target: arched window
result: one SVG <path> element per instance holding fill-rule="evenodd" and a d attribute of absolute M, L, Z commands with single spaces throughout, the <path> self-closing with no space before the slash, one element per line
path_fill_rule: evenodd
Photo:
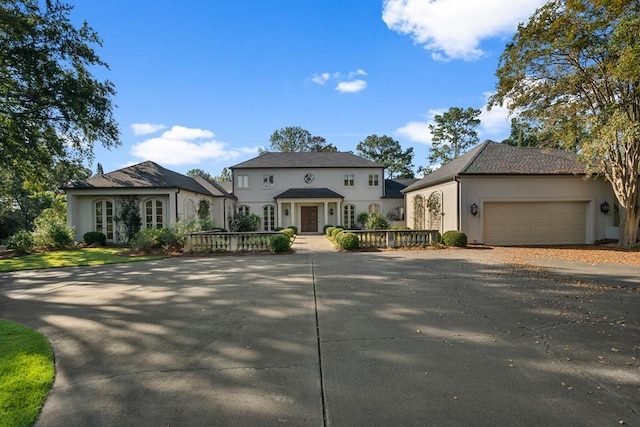
<path fill-rule="evenodd" d="M 94 209 L 95 231 L 103 233 L 108 241 L 114 241 L 114 215 L 113 202 L 109 200 L 97 200 L 94 205 Z"/>
<path fill-rule="evenodd" d="M 149 199 L 144 202 L 144 222 L 143 227 L 147 229 L 159 229 L 163 228 L 165 224 L 164 215 L 164 204 L 162 200 L 158 199 Z"/>
<path fill-rule="evenodd" d="M 343 221 L 342 225 L 346 228 L 349 229 L 354 228 L 355 224 L 355 205 L 349 204 L 345 204 L 343 210 Z"/>
<path fill-rule="evenodd" d="M 188 198 L 184 201 L 185 208 L 184 209 L 184 214 L 185 220 L 193 220 L 195 219 L 196 211 L 194 199 Z"/>
<path fill-rule="evenodd" d="M 368 213 L 370 214 L 377 213 L 375 214 L 380 213 L 380 205 L 376 203 L 373 203 L 368 205 Z"/>
<path fill-rule="evenodd" d="M 414 198 L 414 229 L 421 230 L 425 228 L 425 210 L 424 197 L 421 195 L 416 195 Z"/>
<path fill-rule="evenodd" d="M 242 205 L 238 206 L 238 213 L 247 216 L 251 213 L 250 212 L 249 206 L 245 205 Z"/>
<path fill-rule="evenodd" d="M 274 230 L 275 226 L 275 207 L 272 205 L 267 205 L 263 207 L 263 231 L 270 231 Z"/>

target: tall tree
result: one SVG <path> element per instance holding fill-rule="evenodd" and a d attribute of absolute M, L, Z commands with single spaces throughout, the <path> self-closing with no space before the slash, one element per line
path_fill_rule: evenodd
<path fill-rule="evenodd" d="M 96 175 L 100 175 L 104 174 L 104 170 L 102 165 L 99 161 L 97 164 L 96 171 Z"/>
<path fill-rule="evenodd" d="M 72 7 L 57 0 L 4 0 L 0 6 L 0 167 L 10 169 L 35 184 L 45 182 L 46 173 L 58 161 L 93 157 L 93 144 L 100 141 L 106 148 L 120 145 L 118 127 L 113 116 L 112 98 L 115 94 L 114 85 L 109 81 L 99 81 L 90 72 L 98 67 L 109 68 L 95 52 L 92 46 L 101 46 L 101 41 L 95 31 L 85 23 L 79 28 L 74 27 L 69 18 Z"/>
<path fill-rule="evenodd" d="M 399 142 L 386 135 L 380 136 L 375 134 L 367 136 L 364 141 L 359 142 L 356 148 L 357 152 L 360 156 L 378 163 L 386 167 L 387 178 L 414 178 L 413 165 L 412 163 L 414 155 L 412 147 L 403 151 Z"/>
<path fill-rule="evenodd" d="M 186 175 L 193 178 L 199 176 L 209 181 L 214 181 L 215 179 L 211 175 L 211 174 L 201 169 L 197 168 L 196 169 L 192 169 L 188 171 L 187 171 Z"/>
<path fill-rule="evenodd" d="M 232 181 L 232 174 L 231 170 L 225 167 L 224 167 L 218 176 L 214 177 L 214 180 L 219 181 Z"/>
<path fill-rule="evenodd" d="M 501 56 L 497 72 L 498 80 L 496 93 L 490 100 L 491 105 L 507 104 L 508 108 L 527 118 L 535 119 L 550 134 L 565 147 L 578 149 L 581 159 L 591 173 L 603 176 L 610 182 L 620 207 L 620 245 L 636 244 L 640 219 L 638 208 L 638 178 L 640 158 L 640 3 L 636 1 L 612 0 L 555 0 L 538 9 L 526 24 L 522 24 Z"/>
<path fill-rule="evenodd" d="M 501 142 L 513 146 L 528 147 L 537 146 L 543 144 L 539 137 L 539 129 L 529 121 L 514 117 L 511 120 L 511 131 L 509 137 Z"/>
<path fill-rule="evenodd" d="M 431 164 L 446 163 L 459 156 L 473 146 L 479 141 L 476 129 L 480 123 L 479 117 L 481 110 L 470 108 L 465 109 L 458 107 L 452 107 L 441 115 L 435 115 L 434 119 L 435 123 L 429 125 L 429 129 L 432 135 L 432 144 L 430 152 L 429 160 Z"/>
<path fill-rule="evenodd" d="M 314 136 L 308 131 L 298 126 L 285 127 L 275 131 L 270 138 L 270 150 L 276 152 L 301 152 L 324 151 L 337 151 L 336 147 L 329 143 L 322 137 Z"/>

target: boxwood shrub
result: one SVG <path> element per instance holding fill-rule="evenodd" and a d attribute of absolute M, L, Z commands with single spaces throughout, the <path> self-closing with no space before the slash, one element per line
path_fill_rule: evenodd
<path fill-rule="evenodd" d="M 449 230 L 442 235 L 442 243 L 447 246 L 462 247 L 466 247 L 467 243 L 467 236 L 464 232 L 455 230 Z"/>
<path fill-rule="evenodd" d="M 288 228 L 293 230 L 294 234 L 298 234 L 298 230 L 297 226 L 293 225 L 290 225 Z"/>
<path fill-rule="evenodd" d="M 325 229 L 325 235 L 331 237 L 332 235 L 332 233 L 335 228 L 335 226 L 330 226 Z"/>
<path fill-rule="evenodd" d="M 359 246 L 359 240 L 357 235 L 353 233 L 345 232 L 341 236 L 340 243 L 339 243 L 342 248 L 346 250 L 350 250 L 357 249 Z"/>
<path fill-rule="evenodd" d="M 330 224 L 327 224 L 323 226 L 323 234 L 327 235 L 327 229 L 330 227 L 334 227 L 334 226 Z"/>
<path fill-rule="evenodd" d="M 332 231 L 331 232 L 331 237 L 334 239 L 336 239 L 337 234 L 341 232 L 342 232 L 343 228 L 341 227 L 334 227 Z"/>
<path fill-rule="evenodd" d="M 293 238 L 295 233 L 293 229 L 290 227 L 288 228 L 287 228 L 280 230 L 280 232 L 287 236 L 289 239 Z"/>
<path fill-rule="evenodd" d="M 106 236 L 104 233 L 96 231 L 90 231 L 92 232 L 88 232 L 83 235 L 83 240 L 87 245 L 91 245 L 95 244 L 100 245 L 105 245 L 106 241 Z"/>
<path fill-rule="evenodd" d="M 287 235 L 283 234 L 281 235 L 275 235 L 270 237 L 267 243 L 268 248 L 274 253 L 278 253 L 288 251 L 290 248 L 290 239 Z"/>

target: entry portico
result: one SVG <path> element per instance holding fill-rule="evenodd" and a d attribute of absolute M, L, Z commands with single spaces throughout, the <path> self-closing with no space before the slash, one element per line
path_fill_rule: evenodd
<path fill-rule="evenodd" d="M 282 227 L 293 225 L 297 226 L 300 232 L 305 233 L 316 233 L 322 231 L 322 226 L 329 224 L 337 224 L 337 220 L 342 209 L 343 196 L 327 188 L 292 188 L 282 193 L 275 197 L 278 210 L 278 224 Z"/>

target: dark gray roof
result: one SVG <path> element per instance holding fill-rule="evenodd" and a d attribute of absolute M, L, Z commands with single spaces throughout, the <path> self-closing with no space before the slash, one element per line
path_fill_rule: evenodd
<path fill-rule="evenodd" d="M 437 184 L 463 175 L 585 175 L 585 169 L 580 164 L 575 153 L 557 149 L 537 147 L 517 147 L 491 141 L 486 141 L 471 150 L 443 166 L 412 185 L 405 188 L 403 192 L 411 191 Z"/>
<path fill-rule="evenodd" d="M 141 163 L 108 173 L 94 176 L 90 178 L 67 185 L 64 189 L 104 189 L 127 188 L 178 188 L 202 194 L 213 194 L 195 179 L 167 169 L 151 161 Z"/>
<path fill-rule="evenodd" d="M 385 179 L 385 193 L 384 198 L 403 198 L 404 196 L 402 190 L 408 186 L 419 180 L 411 177 L 410 179 Z"/>
<path fill-rule="evenodd" d="M 383 166 L 379 164 L 347 152 L 269 152 L 231 167 L 231 169 L 284 168 L 382 168 Z"/>
<path fill-rule="evenodd" d="M 276 196 L 275 199 L 282 198 L 344 198 L 343 196 L 327 188 L 292 188 Z"/>
<path fill-rule="evenodd" d="M 216 181 L 212 182 L 208 180 L 201 176 L 197 176 L 193 179 L 206 189 L 214 196 L 223 197 L 227 197 L 232 198 L 237 200 L 237 197 L 231 194 L 231 192 L 226 189 L 221 183 Z"/>

